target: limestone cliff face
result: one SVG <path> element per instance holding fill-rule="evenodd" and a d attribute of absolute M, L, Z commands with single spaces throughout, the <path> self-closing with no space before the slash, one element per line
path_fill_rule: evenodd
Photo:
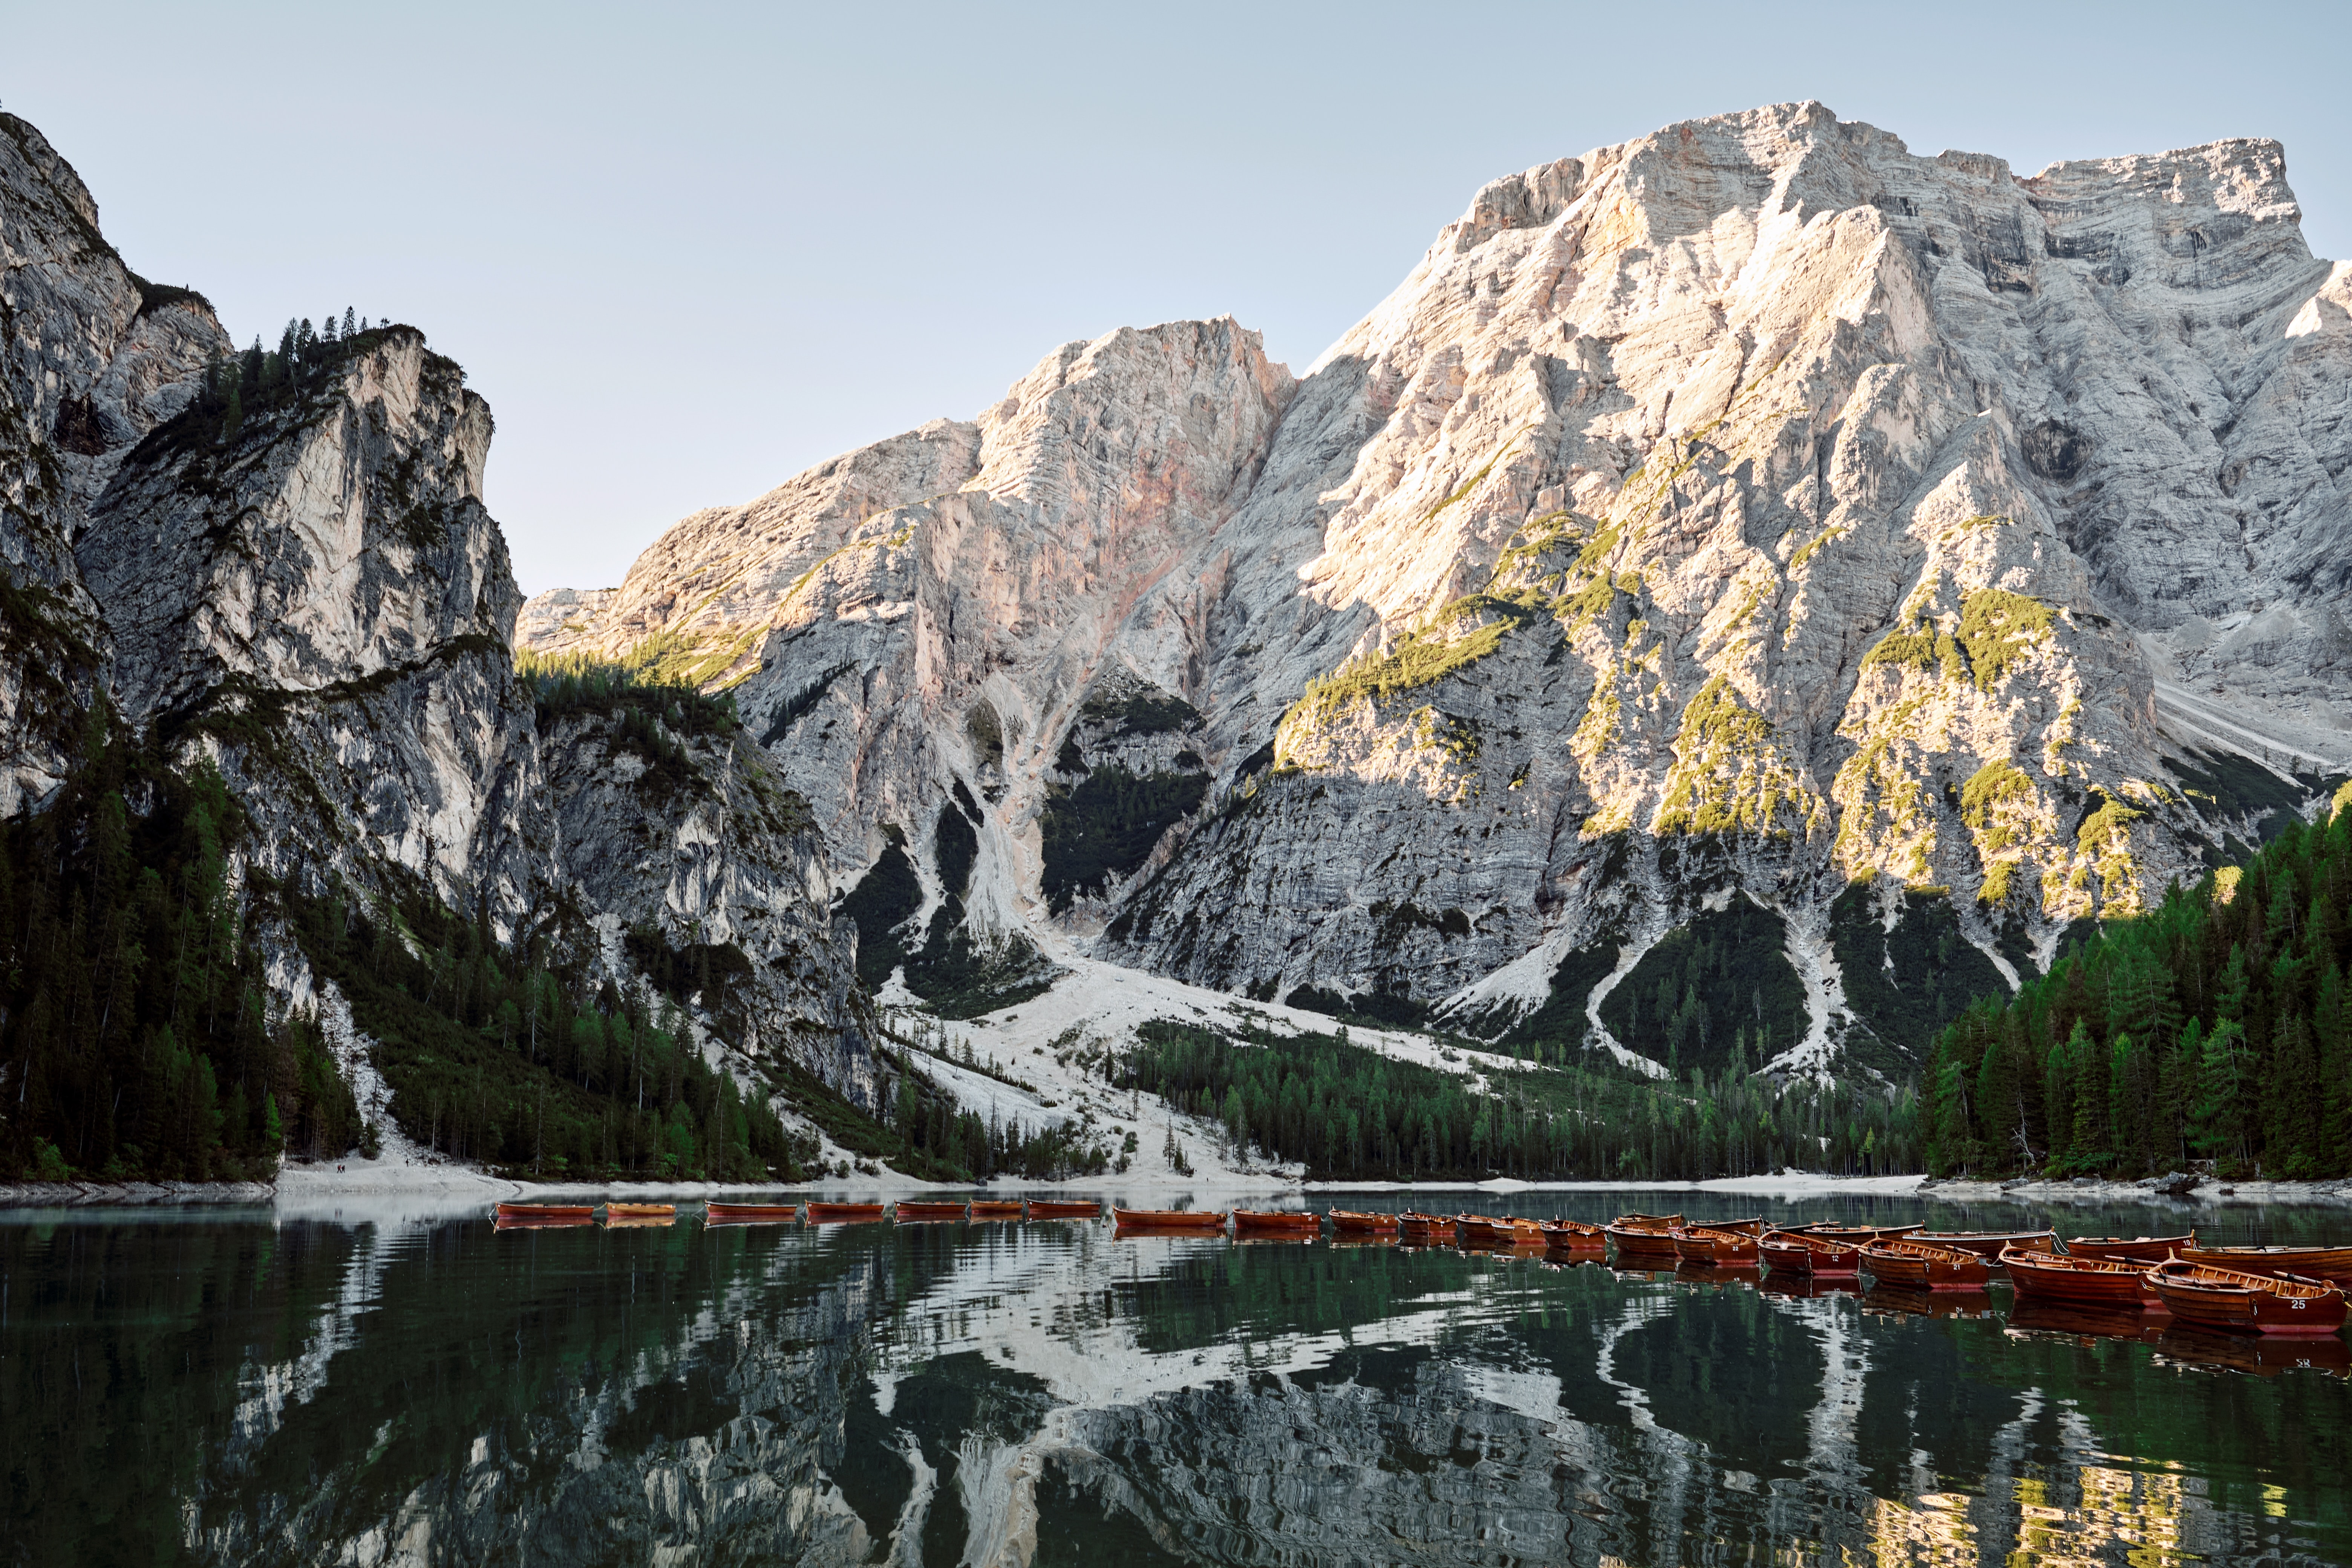
<path fill-rule="evenodd" d="M 0 816 L 45 797 L 63 775 L 65 742 L 95 689 L 100 630 L 74 566 L 73 542 L 94 500 L 128 447 L 184 405 L 192 389 L 187 377 L 227 341 L 202 296 L 144 283 L 131 273 L 99 232 L 97 205 L 72 168 L 31 125 L 0 113 L 0 563 L 9 588 L 0 610 Z"/>
<path fill-rule="evenodd" d="M 933 902 L 964 861 L 935 850 L 958 782 L 986 802 L 968 899 L 976 922 L 1094 942 L 1104 955 L 1217 985 L 1507 1029 L 1541 1005 L 1584 1041 L 1664 1056 L 1649 952 L 1668 933 L 1760 905 L 1781 950 L 1771 983 L 1810 1001 L 1754 1037 L 1785 1065 L 1831 1060 L 1859 1015 L 1875 1037 L 1900 1034 L 1903 943 L 1929 942 L 1994 984 L 2048 957 L 2070 921 L 2130 913 L 2313 790 L 2352 754 L 2352 650 L 2344 616 L 2352 342 L 2346 270 L 2308 255 L 2277 145 L 2253 141 L 2015 174 L 1993 158 L 1914 155 L 1895 137 L 1806 103 L 1692 122 L 1490 184 L 1401 287 L 1295 384 L 1230 323 L 1177 324 L 1062 350 L 973 426 L 938 424 L 818 468 L 750 508 L 681 521 L 568 637 L 614 648 L 667 636 L 737 693 L 788 777 L 812 797 L 845 885 L 904 826 Z M 1096 763 L 1110 709 L 1139 696 L 1165 754 Z"/>
<path fill-rule="evenodd" d="M 520 595 L 481 488 L 493 420 L 457 368 L 409 327 L 383 327 L 306 347 L 293 374 L 241 380 L 245 395 L 226 406 L 209 364 L 232 346 L 199 295 L 141 283 L 98 234 L 96 206 L 70 169 L 28 125 L 0 116 L 0 812 L 37 805 L 59 782 L 99 698 L 180 766 L 217 766 L 252 820 L 237 877 L 272 897 L 318 895 L 338 881 L 380 893 L 427 890 L 509 938 L 535 928 L 626 987 L 649 968 L 721 976 L 690 994 L 704 1042 L 746 1073 L 797 1066 L 869 1104 L 878 1088 L 867 1013 L 803 804 L 733 742 L 707 743 L 670 777 L 643 781 L 612 745 L 619 715 L 576 714 L 544 733 L 511 649 Z M 288 940 L 265 931 L 276 984 L 300 996 L 311 984 Z"/>

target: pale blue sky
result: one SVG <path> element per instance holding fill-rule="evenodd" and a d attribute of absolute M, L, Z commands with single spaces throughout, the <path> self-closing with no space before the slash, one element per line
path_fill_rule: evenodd
<path fill-rule="evenodd" d="M 1299 369 L 1391 289 L 1485 180 L 1695 116 L 1809 97 L 1895 132 L 1924 154 L 1952 147 L 2006 156 L 2022 174 L 2056 159 L 2153 152 L 2238 134 L 2282 139 L 2315 251 L 2352 255 L 2352 5 L 25 5 L 0 13 L 0 104 L 41 126 L 92 185 L 108 235 L 144 276 L 205 290 L 240 341 L 343 305 L 414 322 L 464 364 L 499 418 L 488 489 L 526 590 L 616 584 L 637 551 L 688 510 L 748 500 L 816 460 L 940 416 L 971 416 L 1055 345 L 1124 325 L 1231 312 Z"/>

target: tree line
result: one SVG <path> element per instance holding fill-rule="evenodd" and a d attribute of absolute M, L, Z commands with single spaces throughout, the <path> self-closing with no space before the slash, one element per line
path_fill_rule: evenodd
<path fill-rule="evenodd" d="M 266 1175 L 281 1152 L 325 1155 L 351 1149 L 364 1137 L 357 1104 L 309 1017 L 269 1016 L 263 959 L 230 881 L 230 853 L 250 830 L 245 813 L 209 765 L 184 774 L 169 767 L 152 743 L 133 739 L 101 698 L 87 718 L 75 766 L 44 810 L 21 813 L 0 827 L 0 1170 L 11 1179 L 234 1179 Z"/>
<path fill-rule="evenodd" d="M 1258 1034 L 1244 1044 L 1196 1026 L 1158 1020 L 1139 1028 L 1139 1047 L 1125 1067 L 1129 1082 L 1191 1114 L 1219 1122 L 1233 1148 L 1304 1163 L 1314 1179 L 1470 1178 L 1691 1180 L 1799 1169 L 1847 1175 L 1916 1169 L 1916 1100 L 1908 1090 L 1796 1080 L 1785 1086 L 1738 1072 L 1659 1080 L 1577 1068 L 1490 1071 L 1484 1093 L 1466 1076 L 1379 1055 L 1339 1034 L 1283 1038 Z"/>
<path fill-rule="evenodd" d="M 276 350 L 265 350 L 257 333 L 249 348 L 238 353 L 215 355 L 207 363 L 191 410 L 196 426 L 224 443 L 236 438 L 247 418 L 264 409 L 289 403 L 322 384 L 328 370 L 346 357 L 366 336 L 391 323 L 383 321 L 373 328 L 347 306 L 340 323 L 331 311 L 317 329 L 308 318 L 288 321 Z"/>
<path fill-rule="evenodd" d="M 2344 994 L 2352 942 L 2352 785 L 2346 785 L 2315 823 L 2293 822 L 2245 866 L 2218 870 L 2192 890 L 2176 887 L 2146 916 L 2113 925 L 2008 1001 L 1981 1001 L 1937 1037 L 1927 1071 L 1922 1140 L 1928 1168 L 1937 1174 L 2025 1173 L 2133 1177 L 2210 1159 L 2220 1175 L 2306 1179 L 2352 1173 L 2352 1030 Z"/>

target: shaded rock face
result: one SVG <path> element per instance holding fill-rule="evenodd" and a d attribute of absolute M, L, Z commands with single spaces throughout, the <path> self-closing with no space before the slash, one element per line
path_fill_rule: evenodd
<path fill-rule="evenodd" d="M 742 1070 L 804 1068 L 866 1104 L 877 1093 L 868 1011 L 854 984 L 854 938 L 835 935 L 830 888 L 802 804 L 757 757 L 728 743 L 705 744 L 677 774 L 644 787 L 610 746 L 618 718 L 578 719 L 544 736 L 511 654 L 520 595 L 481 488 L 493 420 L 459 370 L 406 326 L 364 331 L 307 359 L 300 379 L 232 417 L 196 405 L 205 363 L 231 347 L 201 296 L 140 284 L 98 233 L 96 207 L 70 169 L 28 125 L 0 115 L 0 223 L 5 223 L 5 346 L 0 346 L 0 547 L 8 576 L 0 616 L 0 811 L 39 803 L 62 777 L 99 695 L 183 766 L 217 766 L 253 820 L 239 874 L 279 893 L 319 895 L 338 880 L 383 892 L 424 887 L 511 938 L 533 924 L 575 944 L 624 986 L 651 961 L 678 977 L 670 948 L 725 949 L 746 971 L 736 983 L 687 990 L 702 1037 Z M 289 1001 L 310 993 L 302 964 L 272 970 Z M 291 938 L 264 931 L 265 946 L 291 955 Z M 636 952 L 619 937 L 633 927 L 649 933 Z"/>
<path fill-rule="evenodd" d="M 749 508 L 681 521 L 572 637 L 611 647 L 674 636 L 736 688 L 762 741 L 813 802 L 844 885 L 904 826 L 927 879 L 939 860 L 921 841 L 959 778 L 987 802 L 971 918 L 1004 932 L 1056 919 L 1107 956 L 1227 989 L 1385 998 L 1503 1029 L 1543 1002 L 1607 1045 L 1601 1004 L 1655 940 L 1736 892 L 1769 913 L 1809 1005 L 1772 1028 L 1782 1067 L 1825 1062 L 1872 1009 L 1843 981 L 1830 906 L 1864 878 L 1889 946 L 1918 889 L 1949 899 L 1956 930 L 2004 978 L 2048 956 L 2071 921 L 2133 913 L 2272 813 L 2300 805 L 2352 752 L 2343 610 L 2352 348 L 2345 270 L 2309 256 L 2276 144 L 2243 140 L 2156 156 L 2057 164 L 2029 179 L 1974 154 L 1915 155 L 1896 138 L 1807 102 L 1692 122 L 1490 184 L 1400 288 L 1295 384 L 1230 323 L 1181 323 L 1061 350 L 971 426 L 940 423 L 822 467 Z M 1186 742 L 1216 783 L 1138 866 L 1058 901 L 1044 849 L 1061 749 L 1103 679 L 1159 689 L 1201 716 Z"/>

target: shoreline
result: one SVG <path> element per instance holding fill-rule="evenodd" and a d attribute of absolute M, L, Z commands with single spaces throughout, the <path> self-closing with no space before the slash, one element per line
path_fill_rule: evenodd
<path fill-rule="evenodd" d="M 0 1209 L 88 1209 L 268 1207 L 292 1215 L 375 1204 L 460 1208 L 514 1199 L 711 1200 L 761 1195 L 894 1197 L 951 1194 L 1087 1192 L 1307 1195 L 1335 1193 L 1510 1194 L 1527 1193 L 1689 1192 L 1791 1200 L 1833 1197 L 1911 1197 L 1947 1204 L 2146 1204 L 2182 1210 L 2233 1205 L 2352 1205 L 2352 1178 L 2313 1183 L 2199 1181 L 2185 1193 L 2172 1177 L 2138 1181 L 1936 1181 L 1922 1174 L 1842 1178 L 1801 1173 L 1678 1182 L 1559 1181 L 1306 1182 L 1294 1173 L 1221 1171 L 1184 1176 L 1162 1171 L 1049 1181 L 1001 1177 L 988 1183 L 941 1184 L 887 1171 L 800 1183 L 625 1182 L 519 1183 L 464 1165 L 347 1162 L 344 1170 L 289 1164 L 273 1183 L 80 1183 L 0 1185 Z"/>

